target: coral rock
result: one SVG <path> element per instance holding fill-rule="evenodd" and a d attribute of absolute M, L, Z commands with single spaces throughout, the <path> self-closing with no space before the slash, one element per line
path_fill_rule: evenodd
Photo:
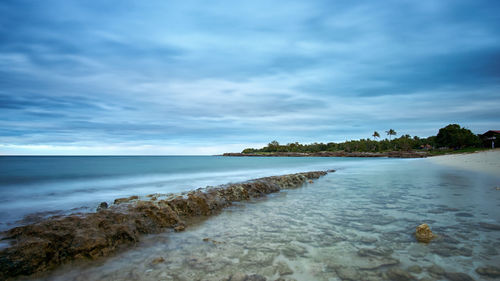
<path fill-rule="evenodd" d="M 415 235 L 418 242 L 429 243 L 435 236 L 428 225 L 424 223 L 424 224 L 419 225 L 416 229 Z"/>

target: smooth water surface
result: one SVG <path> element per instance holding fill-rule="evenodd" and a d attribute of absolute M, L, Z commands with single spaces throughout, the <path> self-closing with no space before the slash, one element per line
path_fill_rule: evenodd
<path fill-rule="evenodd" d="M 354 166 L 341 162 L 336 163 L 341 169 L 301 188 L 283 191 L 258 200 L 234 205 L 215 216 L 201 220 L 180 233 L 169 232 L 147 236 L 137 246 L 111 258 L 79 265 L 67 265 L 47 276 L 43 280 L 225 280 L 235 273 L 258 274 L 269 280 L 332 280 L 407 280 L 395 274 L 410 274 L 412 278 L 424 280 L 483 280 L 474 270 L 480 266 L 500 264 L 500 230 L 483 226 L 500 225 L 500 178 L 436 165 L 426 159 L 365 159 L 357 159 Z M 417 243 L 413 235 L 416 225 L 426 222 L 438 237 L 429 244 Z"/>
<path fill-rule="evenodd" d="M 110 203 L 117 198 L 135 195 L 141 196 L 159 192 L 163 193 L 180 192 L 210 185 L 216 185 L 247 180 L 260 177 L 305 171 L 330 169 L 334 167 L 343 167 L 356 166 L 358 162 L 367 163 L 375 159 L 289 157 L 287 158 L 263 157 L 251 157 L 245 158 L 233 157 L 194 156 L 50 156 L 2 156 L 0 160 L 0 231 L 18 225 L 33 222 L 48 216 L 62 213 L 95 211 L 99 203 L 104 201 Z"/>

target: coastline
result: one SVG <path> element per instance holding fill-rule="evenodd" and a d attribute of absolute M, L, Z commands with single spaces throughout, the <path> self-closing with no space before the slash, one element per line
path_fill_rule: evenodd
<path fill-rule="evenodd" d="M 142 199 L 135 195 L 128 198 L 119 198 L 109 207 L 103 205 L 94 213 L 52 217 L 41 222 L 14 228 L 2 233 L 1 241 L 10 244 L 0 250 L 0 280 L 24 275 L 26 276 L 54 269 L 60 265 L 76 260 L 90 260 L 111 255 L 124 247 L 133 245 L 140 241 L 142 235 L 158 233 L 165 231 L 183 231 L 189 224 L 189 218 L 210 216 L 229 206 L 234 202 L 252 200 L 284 189 L 297 188 L 334 170 L 327 171 L 317 171 L 261 178 L 239 183 L 197 189 L 192 191 L 179 194 L 151 194 Z"/>
<path fill-rule="evenodd" d="M 500 149 L 496 149 L 471 153 L 453 154 L 431 157 L 430 161 L 437 164 L 461 169 L 466 170 L 478 172 L 482 172 L 493 175 L 498 175 L 500 172 Z"/>
<path fill-rule="evenodd" d="M 309 153 L 291 152 L 282 152 L 260 153 L 225 153 L 220 156 L 229 157 L 377 157 L 400 158 L 425 158 L 431 155 L 427 152 L 405 151 L 374 152 L 345 152 L 341 151 L 337 152 L 322 151 L 322 152 Z"/>

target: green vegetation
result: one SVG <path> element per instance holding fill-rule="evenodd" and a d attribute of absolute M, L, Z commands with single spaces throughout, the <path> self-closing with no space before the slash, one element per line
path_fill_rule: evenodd
<path fill-rule="evenodd" d="M 398 151 L 426 150 L 433 154 L 449 153 L 451 151 L 459 151 L 466 152 L 469 150 L 476 150 L 482 148 L 481 138 L 473 134 L 470 130 L 463 128 L 456 124 L 452 124 L 440 129 L 438 135 L 425 138 L 413 137 L 407 134 L 403 135 L 398 138 L 392 139 L 398 133 L 394 130 L 390 129 L 386 132 L 390 139 L 376 140 L 376 138 L 380 138 L 380 134 L 375 130 L 372 136 L 374 140 L 368 139 L 353 140 L 340 143 L 331 142 L 327 143 L 323 143 L 301 144 L 297 142 L 284 145 L 279 144 L 277 141 L 273 141 L 266 146 L 260 149 L 248 148 L 243 150 L 242 153 L 255 153 L 264 154 L 280 152 L 315 153 L 325 151 L 338 152 L 336 151 L 355 152 L 375 152 Z"/>

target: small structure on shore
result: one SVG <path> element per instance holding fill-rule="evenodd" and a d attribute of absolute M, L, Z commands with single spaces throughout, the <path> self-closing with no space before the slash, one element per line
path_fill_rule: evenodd
<path fill-rule="evenodd" d="M 481 135 L 484 143 L 484 146 L 487 147 L 491 146 L 492 149 L 495 148 L 495 143 L 500 137 L 500 130 L 490 130 L 485 133 Z"/>

